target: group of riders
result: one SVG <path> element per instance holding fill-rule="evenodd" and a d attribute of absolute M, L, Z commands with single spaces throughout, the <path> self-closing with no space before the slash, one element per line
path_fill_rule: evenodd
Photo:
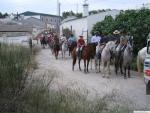
<path fill-rule="evenodd" d="M 40 38 L 41 44 L 43 47 L 44 49 L 45 47 L 45 45 L 49 45 L 49 47 L 53 49 L 56 48 L 59 50 L 61 49 L 61 45 L 64 43 L 67 43 L 68 48 L 72 46 L 73 44 L 75 48 L 76 47 L 77 47 L 76 52 L 77 50 L 78 56 L 80 59 L 83 48 L 86 46 L 86 43 L 83 36 L 84 35 L 80 35 L 77 41 L 76 37 L 75 37 L 72 33 L 68 39 L 67 39 L 65 35 L 64 34 L 59 38 L 56 33 L 50 32 L 52 33 L 49 33 L 45 35 L 46 34 L 41 34 Z M 108 41 L 116 41 L 116 49 L 119 44 L 120 46 L 120 51 L 124 51 L 129 40 L 130 42 L 131 38 L 130 33 L 126 32 L 125 30 L 119 31 L 120 30 L 115 30 L 113 33 L 113 35 L 109 36 L 105 33 L 103 35 L 101 32 L 97 32 L 93 33 L 91 38 L 90 43 L 94 45 L 95 46 L 100 45 L 98 46 L 102 46 L 102 50 L 103 49 Z"/>
<path fill-rule="evenodd" d="M 79 38 L 77 38 L 73 35 L 75 34 L 70 34 L 69 38 L 68 36 L 67 38 L 64 34 L 59 38 L 58 34 L 53 32 L 45 34 L 41 34 L 40 39 L 42 47 L 45 48 L 45 45 L 47 45 L 51 48 L 52 54 L 54 54 L 56 59 L 58 58 L 59 50 L 62 50 L 63 52 L 64 45 L 66 49 L 67 47 L 66 51 L 69 50 L 69 55 L 72 54 L 72 58 L 73 58 L 73 52 L 75 53 L 74 55 L 78 55 L 77 56 L 80 61 L 85 55 L 82 54 L 87 52 L 84 51 L 88 51 L 88 49 L 90 48 L 86 48 L 90 46 L 91 47 L 95 49 L 89 50 L 90 51 L 91 51 L 90 55 L 89 53 L 90 59 L 101 59 L 101 56 L 104 50 L 104 49 L 107 45 L 107 43 L 112 42 L 116 43 L 115 44 L 115 52 L 117 51 L 119 51 L 118 57 L 117 60 L 118 60 L 116 65 L 116 67 L 119 62 L 122 62 L 123 57 L 122 52 L 123 54 L 125 50 L 129 44 L 133 46 L 133 38 L 130 33 L 125 30 L 120 30 L 122 31 L 116 30 L 111 34 L 113 35 L 109 35 L 105 33 L 98 32 L 94 32 L 91 37 L 90 40 L 90 42 L 86 43 L 85 39 L 83 35 L 80 35 Z M 113 51 L 109 51 L 111 55 L 112 59 L 114 59 L 113 57 L 115 56 Z M 73 60 L 73 66 L 75 62 L 74 61 L 76 60 Z M 99 48 L 101 49 L 97 51 L 97 48 Z M 116 74 L 117 72 L 117 67 L 116 69 Z M 88 58 L 86 57 L 88 60 L 89 58 L 88 56 Z M 111 59 L 110 57 L 110 61 L 111 63 Z M 77 58 L 75 57 L 74 57 L 75 59 Z M 88 70 L 88 65 L 87 68 Z M 89 60 L 88 61 L 89 63 Z"/>

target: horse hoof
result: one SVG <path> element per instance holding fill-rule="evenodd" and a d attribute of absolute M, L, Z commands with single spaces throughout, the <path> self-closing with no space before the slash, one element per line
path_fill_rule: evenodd
<path fill-rule="evenodd" d="M 127 79 L 127 77 L 124 77 L 124 79 Z"/>
<path fill-rule="evenodd" d="M 102 77 L 105 78 L 104 74 Z"/>

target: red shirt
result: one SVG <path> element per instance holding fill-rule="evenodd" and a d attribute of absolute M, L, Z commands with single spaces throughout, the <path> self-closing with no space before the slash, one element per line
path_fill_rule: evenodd
<path fill-rule="evenodd" d="M 80 38 L 77 43 L 79 47 L 82 46 L 86 45 L 85 44 L 85 43 L 84 39 Z"/>

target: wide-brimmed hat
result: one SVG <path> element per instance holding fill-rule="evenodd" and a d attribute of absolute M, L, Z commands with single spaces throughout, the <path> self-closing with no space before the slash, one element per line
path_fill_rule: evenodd
<path fill-rule="evenodd" d="M 112 33 L 115 34 L 120 34 L 120 31 L 116 30 Z"/>
<path fill-rule="evenodd" d="M 79 35 L 79 37 L 83 37 L 83 35 Z"/>

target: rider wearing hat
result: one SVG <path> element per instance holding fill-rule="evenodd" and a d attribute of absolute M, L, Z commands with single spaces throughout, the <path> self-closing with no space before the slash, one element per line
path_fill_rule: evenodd
<path fill-rule="evenodd" d="M 126 30 L 122 30 L 120 39 L 121 49 L 123 51 L 124 51 L 128 42 L 129 38 L 129 36 L 127 34 Z"/>
<path fill-rule="evenodd" d="M 116 40 L 116 41 L 117 46 L 120 42 L 120 31 L 116 30 L 113 32 L 114 39 Z"/>
<path fill-rule="evenodd" d="M 82 35 L 80 35 L 78 40 L 77 43 L 77 47 L 78 57 L 81 58 L 81 54 L 84 46 L 85 46 L 85 42 Z"/>

